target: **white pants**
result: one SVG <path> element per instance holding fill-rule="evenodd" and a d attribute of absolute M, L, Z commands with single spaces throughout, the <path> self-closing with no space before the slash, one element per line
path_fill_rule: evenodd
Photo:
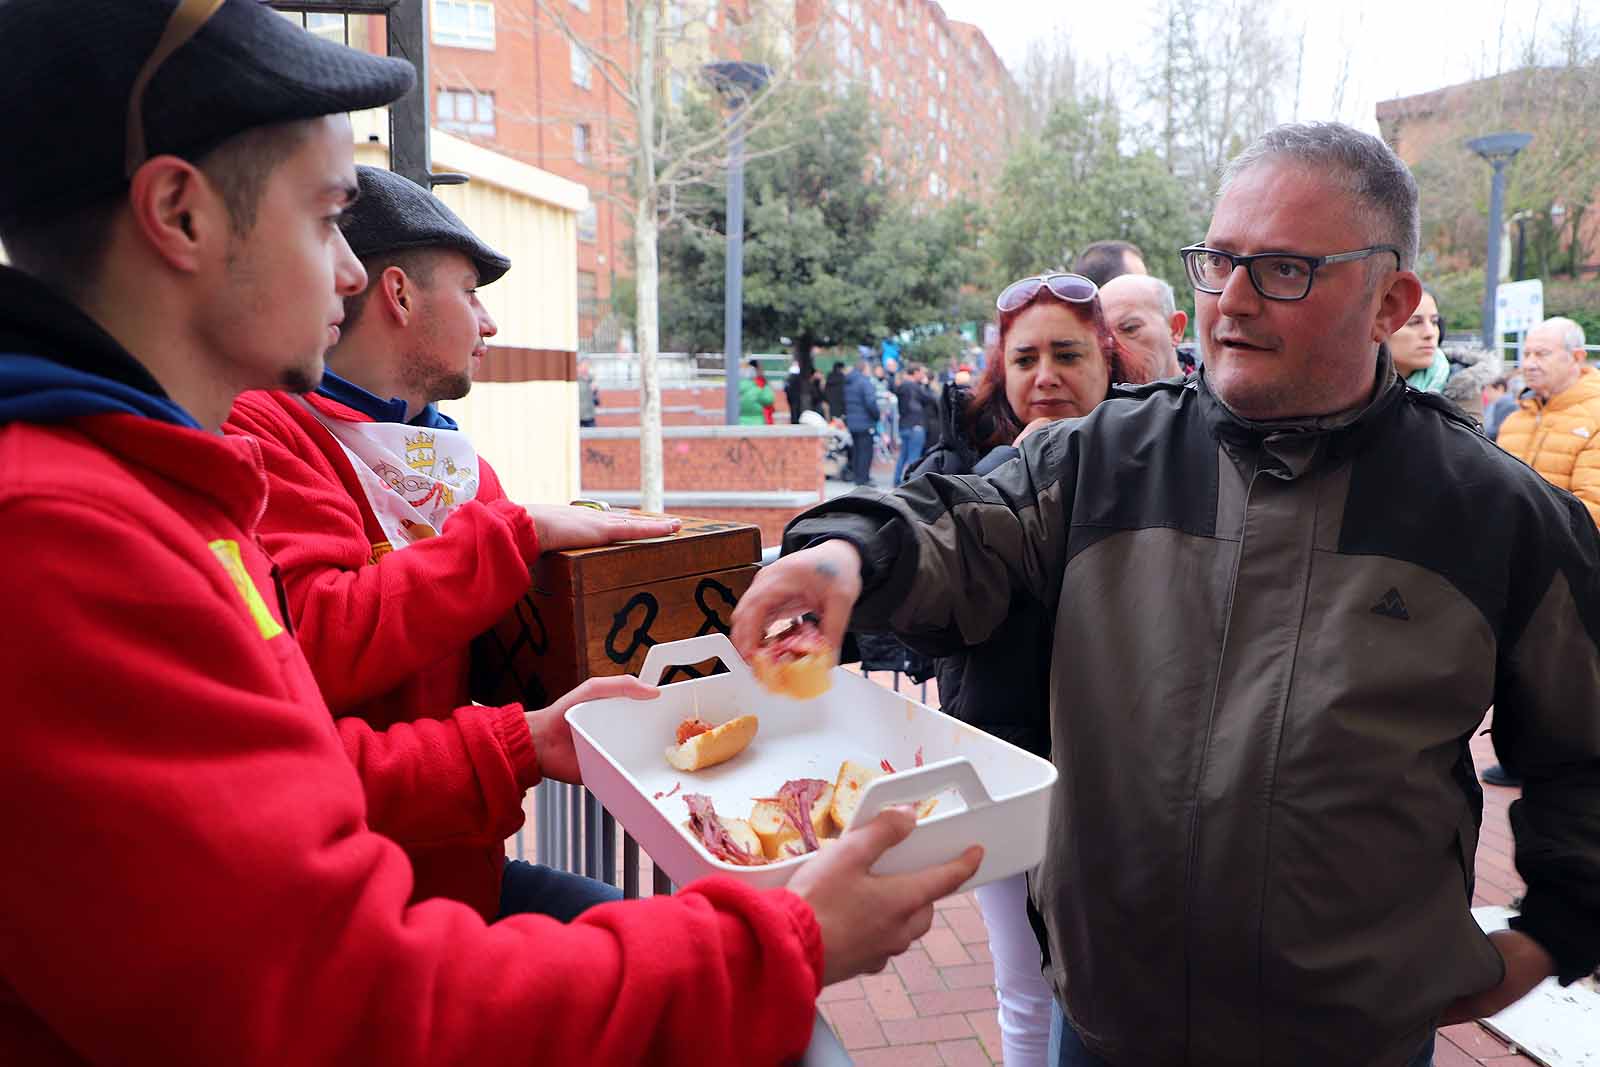
<path fill-rule="evenodd" d="M 1026 913 L 1026 877 L 1020 874 L 975 889 L 979 909 L 987 927 L 996 980 L 1004 1067 L 1046 1067 L 1053 1000 L 1052 989 L 1041 973 L 1041 951 Z"/>

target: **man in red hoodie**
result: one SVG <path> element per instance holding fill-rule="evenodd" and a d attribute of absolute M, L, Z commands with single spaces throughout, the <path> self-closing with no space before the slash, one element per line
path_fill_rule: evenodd
<path fill-rule="evenodd" d="M 570 924 L 523 914 L 489 926 L 471 909 L 445 899 L 411 905 L 411 866 L 393 841 L 371 830 L 363 789 L 293 634 L 275 566 L 257 542 L 267 479 L 258 443 L 217 433 L 236 395 L 250 388 L 315 386 L 348 297 L 367 284 L 337 225 L 356 188 L 346 110 L 389 104 L 412 85 L 411 68 L 317 40 L 252 0 L 124 0 L 64 18 L 60 0 L 0 0 L 0 92 L 18 104 L 0 122 L 8 140 L 33 150 L 0 156 L 0 241 L 19 270 L 0 269 L 0 558 L 12 622 L 0 650 L 5 735 L 0 804 L 0 1063 L 772 1064 L 806 1045 L 820 985 L 879 966 L 931 924 L 931 903 L 975 871 L 977 854 L 907 876 L 874 878 L 868 867 L 913 825 L 908 813 L 889 812 L 802 868 L 785 891 L 755 892 L 723 879 L 706 879 L 669 898 L 596 906 Z M 555 708 L 529 731 L 540 774 L 575 776 L 570 735 Z"/>
<path fill-rule="evenodd" d="M 476 290 L 500 279 L 511 266 L 428 190 L 385 169 L 357 166 L 359 197 L 346 214 L 342 230 L 369 277 L 366 290 L 347 299 L 339 343 L 328 353 L 329 369 L 314 392 L 254 391 L 239 396 L 225 429 L 259 439 L 269 480 L 268 508 L 260 523 L 263 545 L 280 566 L 298 639 L 366 787 L 370 825 L 403 845 L 417 874 L 413 900 L 442 896 L 472 905 L 487 919 L 535 910 L 565 920 L 621 893 L 601 882 L 505 857 L 503 841 L 523 823 L 523 793 L 538 777 L 524 709 L 472 707 L 469 680 L 472 640 L 504 616 L 529 589 L 529 571 L 540 551 L 670 534 L 677 522 L 610 515 L 577 506 L 520 506 L 507 499 L 491 466 L 436 403 L 465 396 L 496 327 Z M 380 733 L 349 724 L 350 716 Z"/>

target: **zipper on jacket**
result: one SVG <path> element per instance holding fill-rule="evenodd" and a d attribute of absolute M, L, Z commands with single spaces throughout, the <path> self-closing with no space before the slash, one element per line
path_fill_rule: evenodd
<path fill-rule="evenodd" d="M 295 627 L 292 620 L 287 599 L 285 584 L 282 579 L 281 570 L 277 562 L 272 559 L 270 573 L 279 606 L 283 626 L 291 638 L 295 638 Z M 266 554 L 264 546 L 261 546 L 258 538 L 258 547 Z M 268 554 L 268 560 L 273 558 Z"/>
<path fill-rule="evenodd" d="M 1192 810 L 1185 867 L 1184 924 L 1185 1023 L 1184 1046 L 1184 1063 L 1189 1065 L 1192 1046 L 1192 962 L 1195 957 L 1192 918 L 1194 906 L 1196 867 L 1200 829 L 1201 794 L 1214 731 L 1218 697 L 1231 634 L 1233 607 L 1236 598 L 1238 578 L 1246 544 L 1245 535 L 1248 524 L 1249 504 L 1256 482 L 1261 475 L 1259 450 L 1252 462 L 1253 468 L 1247 486 L 1241 515 L 1240 536 L 1231 573 L 1225 609 L 1226 613 L 1223 636 L 1216 667 L 1216 675 L 1208 711 L 1208 718 L 1192 800 Z M 1219 453 L 1230 462 L 1225 446 L 1219 444 Z"/>

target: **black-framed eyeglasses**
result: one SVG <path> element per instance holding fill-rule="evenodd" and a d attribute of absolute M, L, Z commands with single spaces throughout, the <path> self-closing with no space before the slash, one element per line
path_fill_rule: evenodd
<path fill-rule="evenodd" d="M 1280 252 L 1238 255 L 1200 245 L 1179 249 L 1192 285 L 1198 291 L 1214 295 L 1222 292 L 1236 268 L 1244 266 L 1254 288 L 1264 298 L 1281 301 L 1302 300 L 1308 295 L 1317 269 L 1328 265 L 1359 260 L 1381 253 L 1394 254 L 1397 270 L 1401 263 L 1400 251 L 1392 245 L 1376 245 L 1354 251 L 1323 256 L 1309 256 Z"/>

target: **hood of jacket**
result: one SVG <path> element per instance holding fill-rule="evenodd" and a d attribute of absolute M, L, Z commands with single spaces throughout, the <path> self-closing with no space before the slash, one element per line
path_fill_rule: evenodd
<path fill-rule="evenodd" d="M 14 268 L 0 268 L 0 425 L 21 422 L 52 422 L 98 414 L 133 414 L 199 430 L 199 423 L 169 396 L 146 368 L 95 321 L 51 288 Z"/>

